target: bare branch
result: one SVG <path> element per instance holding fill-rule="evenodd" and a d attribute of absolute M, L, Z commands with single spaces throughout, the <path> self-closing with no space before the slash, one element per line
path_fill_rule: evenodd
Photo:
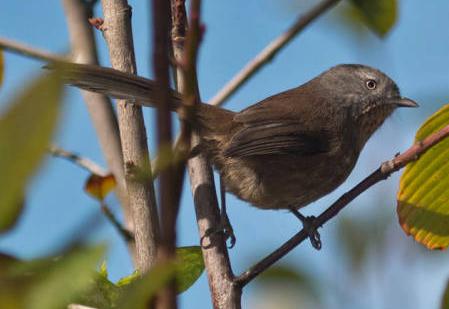
<path fill-rule="evenodd" d="M 134 231 L 134 225 L 127 197 L 125 184 L 124 167 L 119 129 L 116 116 L 111 101 L 107 96 L 89 91 L 81 90 L 81 92 L 91 117 L 104 155 L 109 168 L 116 179 L 117 185 L 116 193 L 123 210 L 126 228 L 130 231 Z M 63 5 L 65 10 L 72 49 L 72 55 L 75 62 L 89 64 L 98 65 L 98 59 L 96 46 L 92 28 L 87 20 L 92 16 L 92 9 L 93 1 L 88 3 L 84 0 L 63 0 Z M 129 249 L 135 263 L 135 251 L 134 240 L 130 237 L 124 239 L 131 240 L 128 244 Z"/>
<path fill-rule="evenodd" d="M 186 16 L 184 0 L 172 0 L 172 42 L 175 61 L 183 67 L 177 67 L 177 90 L 183 94 L 184 104 L 180 117 L 191 117 L 196 104 L 201 102 L 199 94 L 196 73 L 196 66 L 197 48 L 201 35 L 199 1 L 191 1 L 191 27 L 186 39 Z M 203 249 L 203 256 L 205 263 L 212 300 L 214 308 L 240 308 L 241 294 L 241 288 L 233 284 L 233 275 L 225 242 L 222 234 L 216 234 L 211 237 L 211 247 Z M 220 218 L 212 171 L 209 163 L 203 155 L 199 155 L 188 161 L 188 168 L 193 196 L 200 238 L 206 231 L 219 225 Z M 176 149 L 184 148 L 190 143 L 186 139 L 189 128 L 182 127 L 183 132 L 178 140 Z M 192 141 L 193 147 L 199 143 L 199 136 L 193 131 Z"/>
<path fill-rule="evenodd" d="M 100 205 L 103 213 L 109 221 L 123 238 L 127 242 L 129 242 L 133 240 L 133 236 L 131 232 L 128 230 L 120 223 L 104 201 L 101 201 Z"/>
<path fill-rule="evenodd" d="M 53 156 L 63 158 L 81 167 L 91 173 L 101 176 L 105 176 L 109 173 L 96 163 L 86 158 L 84 158 L 74 153 L 65 150 L 53 144 L 49 149 L 49 153 Z"/>
<path fill-rule="evenodd" d="M 28 45 L 4 38 L 0 38 L 0 49 L 6 50 L 29 57 L 47 61 L 48 62 L 65 62 L 70 61 L 68 57 L 58 55 L 33 47 L 28 46 Z"/>
<path fill-rule="evenodd" d="M 148 169 L 150 162 L 145 129 L 141 107 L 124 100 L 117 100 L 117 106 L 118 116 L 125 167 L 125 182 L 133 218 L 136 247 L 137 267 L 141 273 L 145 272 L 155 263 L 159 234 L 159 225 L 153 185 L 152 181 L 140 181 L 135 179 L 133 172 Z M 112 66 L 116 69 L 129 73 L 135 74 L 136 70 L 131 23 L 131 9 L 126 0 L 102 0 L 102 4 L 104 16 L 104 36 L 108 44 Z"/>
<path fill-rule="evenodd" d="M 409 163 L 417 160 L 420 155 L 445 138 L 449 136 L 449 125 L 439 131 L 432 134 L 422 141 L 417 143 L 412 146 L 405 152 L 386 162 L 382 163 L 379 168 L 350 190 L 344 194 L 335 202 L 315 219 L 311 228 L 316 228 L 320 227 L 337 215 L 341 210 L 357 197 L 375 184 L 386 179 L 393 173 L 401 169 Z M 243 287 L 261 273 L 288 253 L 303 241 L 308 238 L 307 232 L 302 229 L 279 248 L 243 273 L 235 279 L 236 284 Z"/>
<path fill-rule="evenodd" d="M 341 0 L 324 0 L 317 5 L 304 15 L 299 17 L 295 23 L 285 32 L 271 42 L 221 89 L 209 102 L 211 105 L 220 105 L 233 94 L 252 76 L 265 64 L 272 60 L 281 49 L 285 46 L 299 33 L 318 17 L 338 3 Z"/>
<path fill-rule="evenodd" d="M 183 181 L 184 165 L 180 166 L 178 171 L 177 165 L 174 161 L 174 156 L 172 148 L 172 138 L 173 130 L 171 118 L 169 84 L 169 35 L 170 13 L 169 1 L 165 0 L 152 0 L 153 34 L 154 43 L 153 46 L 153 64 L 156 82 L 159 86 L 156 92 L 156 97 L 157 101 L 160 105 L 156 112 L 157 116 L 157 135 L 159 159 L 170 162 L 160 171 L 159 180 L 159 202 L 161 214 L 161 240 L 158 255 L 159 263 L 167 262 L 176 258 L 176 224 Z M 173 309 L 177 308 L 176 288 L 176 283 L 173 278 L 160 292 L 156 300 L 156 308 L 165 309 Z"/>

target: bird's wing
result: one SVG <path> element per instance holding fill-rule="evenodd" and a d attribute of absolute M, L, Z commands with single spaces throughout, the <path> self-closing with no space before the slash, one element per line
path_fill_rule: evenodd
<path fill-rule="evenodd" d="M 311 131 L 305 132 L 301 125 L 295 123 L 282 121 L 284 122 L 274 122 L 253 124 L 249 126 L 244 127 L 234 135 L 224 153 L 225 156 L 232 157 L 242 157 L 262 155 L 283 155 L 287 154 L 296 155 L 311 155 L 313 154 L 327 152 L 330 146 L 329 135 L 326 131 Z"/>
<path fill-rule="evenodd" d="M 224 154 L 230 157 L 239 157 L 263 155 L 279 155 L 283 154 L 310 155 L 329 151 L 333 134 L 323 124 L 323 116 L 318 113 L 318 106 L 323 103 L 318 100 L 311 100 L 309 96 L 305 96 L 304 87 L 298 87 L 268 98 L 236 114 L 233 122 L 241 123 L 241 127 L 233 136 Z"/>
<path fill-rule="evenodd" d="M 224 153 L 225 156 L 232 157 L 242 157 L 262 155 L 309 155 L 326 152 L 329 150 L 330 145 L 328 135 L 326 131 L 305 132 L 301 125 L 295 123 L 282 121 L 284 122 L 274 122 L 253 124 L 249 126 L 244 127 L 234 135 Z"/>

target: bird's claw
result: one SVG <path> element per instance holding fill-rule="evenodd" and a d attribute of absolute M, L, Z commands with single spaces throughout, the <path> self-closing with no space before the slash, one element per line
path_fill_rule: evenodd
<path fill-rule="evenodd" d="M 307 216 L 307 217 L 301 214 L 296 208 L 292 207 L 291 206 L 290 210 L 302 223 L 303 224 L 303 228 L 307 233 L 309 237 L 310 241 L 312 245 L 316 250 L 320 250 L 322 246 L 320 235 L 317 230 L 317 227 L 314 226 L 314 222 L 316 218 L 315 216 Z"/>
<path fill-rule="evenodd" d="M 230 250 L 231 249 L 235 246 L 236 240 L 236 238 L 231 224 L 227 215 L 223 215 L 225 216 L 221 216 L 220 224 L 216 228 L 212 227 L 206 230 L 205 234 L 201 237 L 200 242 L 201 247 L 206 249 L 210 248 L 211 244 L 205 245 L 204 242 L 206 238 L 210 238 L 212 235 L 217 234 L 223 233 L 226 243 L 229 239 L 229 245 L 227 246 Z"/>
<path fill-rule="evenodd" d="M 320 250 L 322 246 L 320 235 L 316 228 L 314 226 L 313 228 L 313 223 L 316 218 L 315 216 L 307 216 L 309 217 L 305 217 L 303 221 L 302 220 L 304 230 L 306 231 L 309 237 L 310 241 L 312 245 L 316 250 Z"/>

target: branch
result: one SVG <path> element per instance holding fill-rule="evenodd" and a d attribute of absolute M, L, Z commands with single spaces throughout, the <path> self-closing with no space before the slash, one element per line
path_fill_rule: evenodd
<path fill-rule="evenodd" d="M 285 32 L 271 42 L 252 60 L 219 91 L 209 102 L 212 105 L 220 105 L 233 94 L 251 77 L 265 64 L 272 60 L 281 49 L 285 46 L 299 33 L 318 17 L 338 3 L 341 0 L 324 0 L 314 7 L 307 13 L 304 15 L 299 17 L 295 23 Z"/>
<path fill-rule="evenodd" d="M 131 232 L 123 226 L 111 211 L 107 205 L 104 201 L 100 202 L 101 209 L 103 213 L 109 221 L 123 238 L 127 242 L 129 242 L 133 240 L 133 236 Z"/>
<path fill-rule="evenodd" d="M 6 50 L 29 57 L 47 61 L 48 62 L 66 62 L 70 60 L 68 57 L 58 55 L 42 50 L 38 48 L 28 46 L 28 45 L 11 40 L 4 38 L 0 38 L 0 49 Z"/>
<path fill-rule="evenodd" d="M 95 128 L 99 141 L 102 150 L 108 166 L 117 182 L 116 192 L 123 211 L 126 228 L 130 231 L 134 231 L 134 226 L 126 192 L 125 182 L 124 167 L 119 129 L 116 116 L 111 101 L 107 96 L 89 91 L 80 90 Z M 84 0 L 63 0 L 63 4 L 66 15 L 74 62 L 87 64 L 98 65 L 98 60 L 96 44 L 92 28 L 88 22 L 88 18 L 92 17 L 92 7 L 96 1 L 88 2 Z M 129 240 L 128 245 L 130 253 L 135 263 L 135 247 L 133 238 L 124 238 Z"/>
<path fill-rule="evenodd" d="M 174 156 L 172 148 L 172 140 L 173 130 L 171 118 L 170 101 L 169 52 L 169 40 L 170 6 L 169 1 L 165 0 L 152 0 L 153 38 L 153 53 L 152 57 L 155 76 L 155 81 L 159 86 L 156 90 L 156 99 L 160 106 L 156 111 L 158 152 L 160 160 L 168 161 L 167 166 L 160 171 L 159 180 L 159 203 L 161 214 L 161 238 L 160 247 L 158 251 L 158 262 L 161 263 L 172 261 L 176 258 L 176 224 L 183 181 L 184 169 L 184 165 L 179 165 L 174 162 Z M 176 282 L 174 278 L 158 293 L 156 301 L 156 308 L 165 309 L 173 309 L 177 308 L 176 288 Z"/>
<path fill-rule="evenodd" d="M 183 104 L 180 115 L 181 120 L 191 117 L 196 104 L 201 102 L 198 87 L 196 71 L 196 61 L 198 45 L 201 38 L 202 32 L 200 21 L 200 1 L 191 1 L 190 28 L 186 39 L 185 34 L 187 26 L 184 0 L 171 0 L 172 6 L 172 39 L 174 58 L 178 64 L 176 77 L 177 90 L 183 94 Z M 213 304 L 214 308 L 240 308 L 241 294 L 241 288 L 233 284 L 233 275 L 226 245 L 222 233 L 211 236 L 211 247 L 202 249 Z M 191 189 L 193 196 L 200 238 L 207 230 L 219 227 L 220 217 L 211 166 L 203 154 L 190 159 L 187 164 L 190 178 Z M 189 144 L 188 135 L 190 128 L 186 127 L 187 123 L 182 120 L 181 135 L 176 144 L 176 149 L 183 149 Z M 198 133 L 192 132 L 192 146 L 198 145 L 199 140 Z"/>
<path fill-rule="evenodd" d="M 145 129 L 141 107 L 125 100 L 117 100 L 117 108 L 125 168 L 125 181 L 134 224 L 136 250 L 137 268 L 143 274 L 155 263 L 159 234 L 159 225 L 153 185 L 151 180 L 146 181 L 136 180 L 134 176 L 135 171 L 147 170 L 150 163 Z M 131 23 L 131 9 L 126 0 L 102 0 L 102 4 L 104 16 L 103 33 L 108 45 L 112 66 L 120 71 L 135 74 L 136 70 Z"/>
<path fill-rule="evenodd" d="M 51 145 L 49 149 L 49 153 L 53 156 L 63 158 L 81 167 L 89 172 L 100 176 L 104 176 L 108 175 L 108 171 L 107 171 L 100 166 L 94 162 L 86 158 L 84 158 L 74 153 L 65 150 L 55 145 Z"/>
<path fill-rule="evenodd" d="M 445 138 L 449 136 L 449 125 L 439 131 L 432 134 L 422 141 L 416 143 L 407 150 L 403 154 L 399 155 L 392 159 L 381 164 L 379 168 L 350 190 L 344 194 L 335 202 L 315 219 L 311 228 L 319 228 L 338 214 L 341 210 L 362 193 L 377 183 L 388 178 L 393 173 L 401 169 L 409 163 L 418 159 L 420 155 Z M 279 248 L 243 273 L 234 279 L 236 284 L 243 287 L 257 276 L 284 256 L 303 241 L 308 238 L 307 232 L 302 229 Z"/>

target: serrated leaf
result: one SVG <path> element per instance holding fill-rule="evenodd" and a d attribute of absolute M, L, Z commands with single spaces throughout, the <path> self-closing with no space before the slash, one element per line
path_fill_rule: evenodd
<path fill-rule="evenodd" d="M 400 223 L 403 229 L 408 235 L 412 235 L 414 239 L 425 246 L 430 249 L 443 249 L 449 247 L 449 137 L 432 147 L 426 152 L 416 161 L 407 165 L 400 181 L 399 191 L 397 195 L 397 211 Z M 427 120 L 418 131 L 416 135 L 416 142 L 420 141 L 431 134 L 438 131 L 449 124 L 449 105 L 446 105 Z"/>
<path fill-rule="evenodd" d="M 35 172 L 41 161 L 55 129 L 60 108 L 60 101 L 62 94 L 62 84 L 55 72 L 40 77 L 24 90 L 17 99 L 10 103 L 9 108 L 0 118 L 0 220 L 0 231 L 4 231 L 12 226 L 18 217 L 22 203 L 22 196 L 31 177 Z"/>
<path fill-rule="evenodd" d="M 94 280 L 94 282 L 88 291 L 84 292 L 80 298 L 74 301 L 76 303 L 95 308 L 117 308 L 117 303 L 120 296 L 122 292 L 122 289 L 114 284 L 101 274 L 99 273 Z"/>
<path fill-rule="evenodd" d="M 385 36 L 395 23 L 397 18 L 397 0 L 351 0 L 351 2 L 360 14 L 362 18 L 366 25 L 373 31 L 380 36 Z"/>
<path fill-rule="evenodd" d="M 178 294 L 185 291 L 196 282 L 204 270 L 204 262 L 202 254 L 201 247 L 195 246 L 177 247 L 176 277 Z M 140 276 L 137 270 L 130 275 L 122 278 L 116 283 L 117 286 L 122 287 L 126 286 L 139 279 Z"/>
<path fill-rule="evenodd" d="M 204 268 L 204 262 L 202 254 L 201 247 L 197 246 L 190 246 L 188 247 L 181 247 L 177 248 L 177 259 L 178 257 L 176 272 L 177 289 L 179 294 L 186 291 L 189 287 L 193 285 L 203 272 Z"/>
<path fill-rule="evenodd" d="M 106 267 L 104 263 L 102 265 L 92 288 L 87 292 L 76 302 L 80 304 L 98 308 L 145 308 L 145 306 L 160 289 L 171 279 L 176 277 L 178 293 L 181 293 L 189 288 L 199 277 L 204 269 L 204 265 L 201 248 L 196 246 L 177 248 L 177 262 L 163 265 L 157 265 L 146 274 L 142 276 L 136 271 L 129 275 L 120 279 L 116 284 L 110 282 L 105 274 L 107 274 Z"/>
<path fill-rule="evenodd" d="M 115 177 L 111 174 L 105 176 L 93 174 L 87 179 L 84 190 L 93 197 L 101 201 L 115 188 L 116 184 Z"/>
<path fill-rule="evenodd" d="M 100 267 L 100 269 L 98 273 L 100 277 L 106 278 L 107 280 L 108 276 L 108 273 L 106 261 L 103 261 Z"/>
<path fill-rule="evenodd" d="M 129 275 L 124 277 L 120 278 L 116 283 L 117 286 L 122 287 L 130 284 L 139 278 L 140 278 L 140 274 L 137 270 L 135 271 Z"/>
<path fill-rule="evenodd" d="M 173 279 L 176 271 L 176 263 L 167 263 L 165 264 L 160 264 L 155 266 L 140 278 L 122 288 L 123 290 L 118 301 L 117 308 L 126 308 L 141 309 L 148 308 L 148 304 L 160 289 Z"/>

